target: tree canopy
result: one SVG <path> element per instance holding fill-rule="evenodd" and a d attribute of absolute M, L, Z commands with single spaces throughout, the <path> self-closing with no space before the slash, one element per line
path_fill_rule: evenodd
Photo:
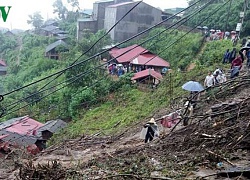
<path fill-rule="evenodd" d="M 188 21 L 187 25 L 194 27 L 202 21 L 204 20 L 202 25 L 205 26 L 209 27 L 211 29 L 219 29 L 223 31 L 232 31 L 236 29 L 236 25 L 241 22 L 240 16 L 240 12 L 244 11 L 243 10 L 245 0 L 242 0 L 232 1 L 231 8 L 229 3 L 222 5 L 227 1 L 223 0 L 216 0 L 211 3 L 210 3 L 209 7 L 205 9 L 196 16 L 190 20 Z M 242 35 L 247 36 L 245 35 L 249 35 L 250 25 L 249 18 L 250 20 L 250 11 L 248 8 L 245 15 L 243 26 L 242 29 Z M 191 13 L 196 9 L 210 1 L 207 0 L 203 0 L 195 6 L 190 9 L 190 10 L 186 11 L 185 15 L 187 15 Z M 213 17 L 206 20 L 203 19 L 205 19 L 209 14 L 213 14 Z M 197 1 L 198 0 L 190 0 L 188 5 L 190 5 Z M 213 13 L 214 9 L 220 8 L 218 7 L 223 7 L 220 9 L 215 13 Z"/>
<path fill-rule="evenodd" d="M 35 29 L 37 29 L 41 27 L 43 23 L 43 17 L 42 17 L 40 12 L 36 12 L 32 15 L 27 16 L 29 17 L 29 20 L 27 20 L 27 23 L 32 25 Z"/>

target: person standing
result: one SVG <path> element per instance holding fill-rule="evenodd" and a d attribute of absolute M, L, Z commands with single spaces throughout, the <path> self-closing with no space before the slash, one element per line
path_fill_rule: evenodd
<path fill-rule="evenodd" d="M 247 67 L 249 70 L 250 66 L 250 50 L 249 48 L 246 54 L 247 60 Z"/>
<path fill-rule="evenodd" d="M 223 61 L 222 63 L 225 64 L 223 63 L 228 63 L 229 61 L 230 53 L 228 48 L 224 54 Z"/>
<path fill-rule="evenodd" d="M 207 88 L 212 86 L 213 84 L 213 76 L 211 71 L 210 70 L 204 81 L 204 86 Z"/>
<path fill-rule="evenodd" d="M 156 123 L 154 118 L 151 118 L 149 122 L 147 122 L 144 126 L 144 128 L 148 128 L 147 129 L 145 137 L 145 141 L 143 142 L 147 143 L 153 140 L 154 137 L 158 137 L 159 135 L 158 125 Z"/>
<path fill-rule="evenodd" d="M 229 55 L 230 59 L 229 57 L 229 63 L 233 63 L 232 62 L 236 57 L 237 51 L 236 53 L 236 48 L 232 48 L 234 49 L 230 52 L 230 57 Z"/>
<path fill-rule="evenodd" d="M 215 71 L 213 74 L 213 85 L 215 86 L 220 84 L 221 80 L 221 78 L 219 74 L 220 74 L 220 71 Z"/>
<path fill-rule="evenodd" d="M 231 66 L 231 76 L 229 77 L 233 78 L 239 75 L 239 72 L 242 67 L 242 58 L 240 54 L 239 56 L 232 61 Z"/>

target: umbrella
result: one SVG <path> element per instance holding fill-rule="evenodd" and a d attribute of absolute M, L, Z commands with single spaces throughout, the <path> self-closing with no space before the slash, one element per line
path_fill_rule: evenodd
<path fill-rule="evenodd" d="M 207 26 L 203 26 L 203 29 L 208 29 L 208 27 Z"/>
<path fill-rule="evenodd" d="M 248 51 L 250 48 L 249 46 L 244 46 L 246 47 L 242 47 L 240 50 L 240 52 L 243 52 L 244 50 Z"/>
<path fill-rule="evenodd" d="M 201 26 L 197 26 L 197 29 L 203 29 Z"/>
<path fill-rule="evenodd" d="M 183 89 L 189 91 L 197 91 L 199 92 L 205 89 L 203 87 L 199 82 L 194 81 L 189 81 L 187 82 L 183 85 L 182 86 Z"/>

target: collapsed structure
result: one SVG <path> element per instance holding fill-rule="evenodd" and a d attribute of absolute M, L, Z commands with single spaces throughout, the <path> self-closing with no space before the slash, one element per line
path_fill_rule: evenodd
<path fill-rule="evenodd" d="M 44 124 L 37 121 L 33 119 L 28 116 L 24 116 L 22 117 L 14 118 L 4 122 L 0 123 L 0 150 L 2 150 L 6 152 L 10 151 L 13 148 L 27 148 L 27 151 L 33 154 L 35 154 L 42 150 L 46 148 L 46 141 L 50 139 L 54 133 L 63 128 L 66 126 L 66 123 L 60 119 L 54 120 L 49 121 Z"/>

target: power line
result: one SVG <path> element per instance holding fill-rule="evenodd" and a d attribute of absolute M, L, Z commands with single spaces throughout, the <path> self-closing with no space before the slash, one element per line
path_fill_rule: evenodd
<path fill-rule="evenodd" d="M 186 18 L 186 17 L 182 19 L 170 26 L 166 29 L 159 33 L 147 39 L 135 47 L 133 49 L 153 39 L 169 29 L 173 27 L 177 24 L 178 24 L 184 20 L 185 20 L 181 25 L 177 26 L 177 28 L 179 27 L 190 19 L 195 15 L 205 8 L 212 0 L 205 5 L 199 10 L 198 10 L 192 14 L 191 14 L 189 18 Z M 35 93 L 16 102 L 15 102 L 8 106 L 9 107 L 22 101 L 28 98 L 33 96 L 50 89 L 55 88 L 55 87 L 65 83 L 66 82 L 71 80 L 76 77 L 71 77 L 73 78 L 68 79 L 65 81 L 49 88 Z M 73 83 L 74 82 L 78 79 L 82 77 L 88 73 L 92 72 L 93 71 L 97 68 L 101 67 L 105 64 L 101 64 L 101 65 L 95 67 L 86 72 L 81 73 L 76 76 L 78 78 L 75 80 L 71 82 L 66 85 L 62 87 L 64 87 L 68 85 Z M 116 57 L 117 58 L 125 54 L 130 51 L 132 50 L 130 49 Z M 135 58 L 140 54 L 142 53 L 142 52 L 135 56 L 136 57 L 131 58 L 131 60 Z M 116 58 L 114 58 L 105 63 L 106 65 L 109 61 L 110 62 Z M 13 109 L 14 107 L 10 108 Z M 153 45 L 152 43 L 151 46 Z"/>
<path fill-rule="evenodd" d="M 225 36 L 225 32 L 226 32 L 228 28 L 228 24 L 230 13 L 232 2 L 232 0 L 230 0 L 230 4 L 229 4 L 227 16 L 226 23 L 225 22 L 226 26 L 225 24 L 224 36 Z"/>
<path fill-rule="evenodd" d="M 210 16 L 212 16 L 214 12 L 218 11 L 220 9 L 230 1 L 227 1 L 227 2 L 223 4 L 223 5 L 216 9 L 215 10 L 215 11 L 206 18 L 199 23 L 198 25 L 199 25 L 208 19 L 212 17 Z M 180 38 L 172 43 L 171 42 L 171 46 L 172 44 L 177 42 L 188 34 L 193 30 L 196 28 L 197 27 L 193 28 L 193 29 L 189 31 Z M 168 49 L 170 46 L 170 45 L 166 48 Z"/>
<path fill-rule="evenodd" d="M 49 78 L 60 74 L 63 73 L 68 70 L 71 69 L 76 66 L 81 65 L 81 64 L 86 62 L 102 54 L 111 50 L 113 48 L 109 48 L 92 56 L 87 59 L 74 64 L 75 65 L 71 65 L 64 69 L 52 74 L 38 80 L 21 87 L 13 90 L 9 92 L 2 95 L 2 97 L 6 96 L 20 90 L 35 84 L 45 80 Z M 170 19 L 181 13 L 195 5 L 201 1 L 203 0 L 199 0 L 188 7 L 184 9 L 164 20 L 156 24 L 133 36 L 117 44 L 116 46 L 118 46 L 127 42 L 141 35 L 158 26 Z"/>
<path fill-rule="evenodd" d="M 111 29 L 114 29 L 123 19 L 143 1 L 140 1 L 135 5 L 126 13 L 108 30 L 105 34 L 98 39 L 95 43 L 90 46 L 90 48 L 89 48 L 78 57 L 70 66 L 74 65 L 81 57 L 87 53 L 99 42 L 107 35 L 113 30 Z M 59 74 L 53 79 L 47 83 L 41 88 L 40 89 L 40 90 L 44 88 L 52 82 L 63 74 L 63 72 Z"/>

